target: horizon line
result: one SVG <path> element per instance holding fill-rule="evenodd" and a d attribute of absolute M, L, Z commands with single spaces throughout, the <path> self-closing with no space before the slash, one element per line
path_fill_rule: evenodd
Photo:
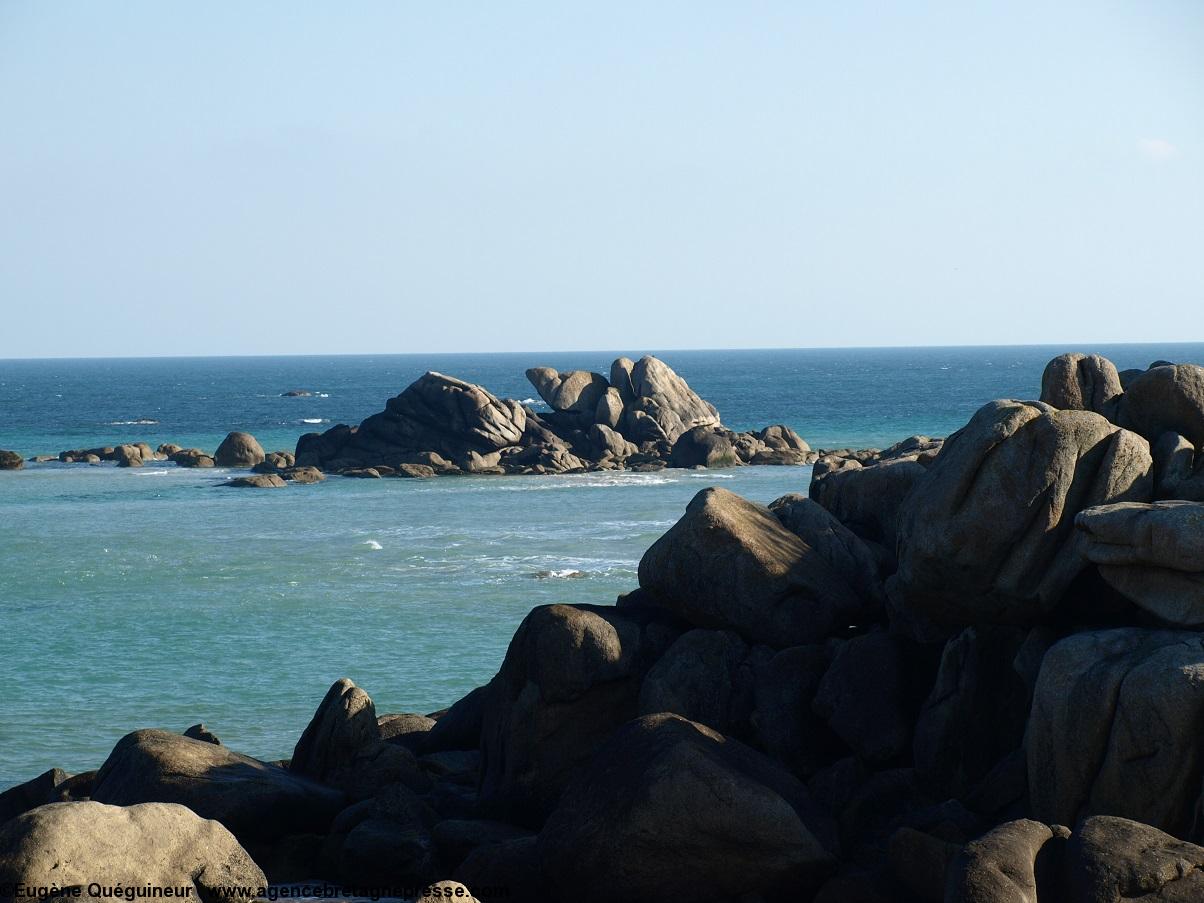
<path fill-rule="evenodd" d="M 604 348 L 556 349 L 501 351 L 412 351 L 263 353 L 245 354 L 213 354 L 81 355 L 0 357 L 0 363 L 39 361 L 161 360 L 224 360 L 275 358 L 331 358 L 404 357 L 470 355 L 604 354 L 622 353 L 623 349 Z M 1065 346 L 1091 346 L 1156 347 L 1204 344 L 1204 340 L 1176 340 L 1172 341 L 1089 341 L 1021 343 L 940 343 L 928 345 L 851 345 L 700 347 L 653 348 L 644 353 L 651 354 L 687 352 L 830 351 L 1025 348 L 1053 348 Z"/>

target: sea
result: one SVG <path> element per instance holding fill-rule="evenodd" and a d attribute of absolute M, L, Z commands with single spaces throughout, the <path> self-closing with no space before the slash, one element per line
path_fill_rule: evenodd
<path fill-rule="evenodd" d="M 56 766 L 73 773 L 98 768 L 121 735 L 150 726 L 177 731 L 202 721 L 232 748 L 268 760 L 287 757 L 331 682 L 345 675 L 367 690 L 381 713 L 439 711 L 495 674 L 517 625 L 532 607 L 555 602 L 608 604 L 636 585 L 638 560 L 702 488 L 719 485 L 761 503 L 809 488 L 810 467 L 750 467 L 705 471 L 367 480 L 340 478 L 274 491 L 223 491 L 232 472 L 153 465 L 139 469 L 46 463 L 0 476 L 0 790 Z M 448 373 L 546 411 L 523 373 L 533 366 L 608 371 L 614 357 L 656 353 L 717 407 L 725 424 L 738 431 L 783 422 L 818 448 L 883 447 L 911 435 L 947 436 L 991 398 L 1036 399 L 1045 362 L 1064 350 L 1103 353 L 1123 369 L 1163 360 L 1204 364 L 1204 344 L 1065 346 L 533 353 L 146 359 L 0 360 L 0 446 L 28 457 L 74 448 L 144 441 L 214 449 L 229 430 L 249 430 L 267 450 L 292 450 L 300 434 L 363 420 L 428 369 Z"/>

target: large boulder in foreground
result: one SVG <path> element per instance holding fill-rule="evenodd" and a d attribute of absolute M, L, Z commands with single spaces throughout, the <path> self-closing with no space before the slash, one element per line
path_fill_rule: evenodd
<path fill-rule="evenodd" d="M 1123 391 L 1115 364 L 1100 355 L 1084 355 L 1080 353 L 1068 353 L 1056 357 L 1049 362 L 1043 374 L 1040 401 L 1059 409 L 1092 411 L 1114 421 Z"/>
<path fill-rule="evenodd" d="M 773 894 L 786 889 L 803 900 L 835 869 L 833 827 L 810 802 L 802 785 L 774 762 L 734 740 L 672 714 L 643 716 L 620 729 L 567 791 L 540 834 L 537 847 L 548 883 L 583 903 L 650 903 L 667 899 L 698 900 L 736 900 L 742 895 Z"/>
<path fill-rule="evenodd" d="M 517 824 L 539 828 L 572 777 L 614 730 L 637 715 L 640 689 L 644 675 L 680 633 L 680 629 L 651 609 L 554 605 L 537 607 L 528 614 L 513 637 L 500 670 L 489 686 L 482 722 L 480 801 L 487 813 Z"/>
<path fill-rule="evenodd" d="M 594 414 L 600 401 L 610 387 L 608 380 L 600 374 L 582 370 L 557 372 L 554 368 L 539 367 L 526 370 L 526 376 L 546 403 L 555 411 Z"/>
<path fill-rule="evenodd" d="M 1087 537 L 1086 558 L 1097 564 L 1104 580 L 1136 604 L 1168 624 L 1186 627 L 1204 627 L 1204 503 L 1180 501 L 1162 501 L 1151 504 L 1123 503 L 1086 509 L 1076 517 L 1075 524 Z"/>
<path fill-rule="evenodd" d="M 231 751 L 223 746 L 159 730 L 139 730 L 120 739 L 94 779 L 92 800 L 126 807 L 149 802 L 179 803 L 205 818 L 218 820 L 244 843 L 273 840 L 291 834 L 323 832 L 345 801 L 343 794 L 280 768 Z"/>
<path fill-rule="evenodd" d="M 1126 390 L 1119 408 L 1118 421 L 1124 427 L 1138 433 L 1154 443 L 1165 432 L 1175 432 L 1185 437 L 1197 448 L 1204 447 L 1204 367 L 1191 364 L 1180 364 L 1154 367 L 1132 380 Z"/>
<path fill-rule="evenodd" d="M 255 437 L 248 433 L 242 432 L 230 432 L 218 447 L 214 455 L 214 463 L 219 467 L 251 468 L 265 461 L 265 452 Z"/>
<path fill-rule="evenodd" d="M 1124 501 L 1148 501 L 1153 494 L 1152 461 L 1147 442 L 1092 412 L 1054 409 L 1044 403 L 994 401 L 981 408 L 965 427 L 947 439 L 939 455 L 909 493 L 899 512 L 899 569 L 892 586 L 907 607 L 944 623 L 1032 623 L 1049 615 L 1085 564 L 1082 553 L 1087 540 L 1073 528 L 1074 515 L 1086 507 Z"/>
<path fill-rule="evenodd" d="M 235 887 L 266 888 L 265 875 L 226 827 L 201 817 L 181 804 L 151 803 L 122 807 L 82 801 L 50 804 L 30 811 L 0 827 L 0 901 L 14 901 L 14 884 L 24 884 L 28 888 L 85 888 L 94 883 L 106 890 L 120 886 L 135 891 L 146 887 L 184 889 L 205 903 L 226 899 L 221 890 Z"/>
<path fill-rule="evenodd" d="M 849 530 L 864 540 L 880 544 L 889 550 L 896 546 L 898 513 L 904 501 L 916 483 L 927 471 L 926 467 L 913 457 L 906 457 L 864 465 L 855 460 L 845 460 L 832 470 L 822 471 L 817 465 L 809 488 L 809 496 L 835 517 Z"/>
<path fill-rule="evenodd" d="M 639 585 L 656 597 L 660 603 L 696 626 L 735 630 L 747 640 L 779 648 L 813 642 L 828 636 L 835 627 L 848 624 L 865 605 L 847 581 L 827 560 L 779 522 L 769 510 L 722 489 L 708 488 L 695 495 L 682 518 L 647 550 L 639 565 Z"/>
<path fill-rule="evenodd" d="M 1121 629 L 1077 633 L 1053 645 L 1045 655 L 1036 686 L 1025 740 L 1031 807 L 1034 816 L 1049 823 L 1072 824 L 1085 815 L 1104 814 L 1130 818 L 1183 837 L 1191 836 L 1200 801 L 1204 748 L 1204 635 L 1188 631 Z"/>

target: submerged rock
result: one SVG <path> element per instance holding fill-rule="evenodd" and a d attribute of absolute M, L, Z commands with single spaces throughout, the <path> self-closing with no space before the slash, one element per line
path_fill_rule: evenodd
<path fill-rule="evenodd" d="M 257 474 L 250 476 L 233 478 L 218 485 L 223 487 L 234 488 L 284 488 L 288 485 L 280 475 L 274 474 Z"/>

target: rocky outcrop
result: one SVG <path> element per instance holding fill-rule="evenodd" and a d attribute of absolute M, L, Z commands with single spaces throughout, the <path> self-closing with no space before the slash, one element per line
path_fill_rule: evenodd
<path fill-rule="evenodd" d="M 715 408 L 700 398 L 668 365 L 651 356 L 634 363 L 622 358 L 614 362 L 609 380 L 599 373 L 532 368 L 526 374 L 552 411 L 541 415 L 515 401 L 497 398 L 483 388 L 437 373 L 429 372 L 357 427 L 338 425 L 321 434 L 309 433 L 298 441 L 295 463 L 337 472 L 374 470 L 391 475 L 406 467 L 427 466 L 435 473 L 514 474 L 568 473 L 622 467 L 680 466 L 684 467 L 805 463 L 810 453 L 807 444 L 787 427 L 777 424 L 758 433 L 736 434 L 722 428 Z"/>
<path fill-rule="evenodd" d="M 996 623 L 1028 624 L 1049 615 L 1085 564 L 1082 554 L 1086 539 L 1073 528 L 1074 515 L 1086 507 L 1124 501 L 1149 501 L 1153 493 L 1152 462 L 1147 443 L 1138 435 L 1119 429 L 1100 415 L 1084 411 L 1056 410 L 1042 403 L 995 401 L 981 408 L 966 426 L 949 438 L 931 466 L 918 478 L 899 510 L 899 568 L 891 589 L 913 610 L 951 624 Z"/>
<path fill-rule="evenodd" d="M 57 803 L 36 808 L 0 827 L 0 899 L 8 903 L 22 896 L 15 888 L 22 884 L 35 896 L 37 888 L 85 889 L 98 884 L 102 889 L 129 888 L 131 893 L 148 887 L 175 890 L 181 896 L 194 896 L 205 903 L 227 899 L 222 892 L 237 887 L 266 888 L 268 882 L 263 872 L 224 826 L 201 817 L 181 804 L 147 803 L 122 807 L 93 801 Z"/>
<path fill-rule="evenodd" d="M 795 898 L 804 899 L 835 869 L 833 825 L 808 799 L 805 787 L 776 764 L 734 740 L 675 715 L 659 714 L 640 718 L 620 728 L 567 791 L 540 834 L 537 849 L 550 886 L 572 889 L 572 897 L 585 903 L 620 900 L 643 903 L 674 897 L 695 900 L 720 900 L 790 888 Z"/>
<path fill-rule="evenodd" d="M 381 787 L 396 783 L 417 790 L 425 790 L 430 782 L 421 772 L 413 753 L 404 746 L 384 742 L 372 699 L 350 680 L 343 678 L 333 684 L 295 747 L 289 766 L 291 772 L 339 789 L 351 799 L 360 800 L 373 796 Z"/>
<path fill-rule="evenodd" d="M 1186 627 L 1204 627 L 1204 503 L 1183 501 L 1162 501 L 1151 504 L 1125 503 L 1089 508 L 1076 517 L 1075 523 L 1087 538 L 1085 557 L 1097 565 L 1103 579 L 1136 604 L 1167 624 Z"/>
<path fill-rule="evenodd" d="M 1042 377 L 1040 401 L 1059 409 L 1092 411 L 1115 421 L 1123 390 L 1118 372 L 1112 362 L 1101 356 L 1070 353 L 1058 356 L 1049 362 Z"/>
<path fill-rule="evenodd" d="M 1078 633 L 1059 641 L 1045 654 L 1035 692 L 1025 740 L 1031 805 L 1034 816 L 1049 823 L 1072 824 L 1087 814 L 1109 814 L 1133 819 L 1182 837 L 1190 836 L 1197 817 L 1204 760 L 1204 740 L 1198 728 L 1204 721 L 1204 636 L 1195 632 L 1122 628 Z"/>
<path fill-rule="evenodd" d="M 1172 432 L 1184 436 L 1197 448 L 1204 446 L 1204 367 L 1187 364 L 1154 367 L 1134 379 L 1126 389 L 1118 413 L 1118 423 L 1154 442 L 1165 433 Z"/>
<path fill-rule="evenodd" d="M 219 467 L 246 468 L 251 468 L 265 461 L 265 455 L 264 451 L 256 439 L 248 433 L 242 432 L 230 432 L 218 447 L 214 455 L 215 464 Z"/>
<path fill-rule="evenodd" d="M 1204 899 L 1204 848 L 1181 840 L 1143 824 L 1126 819 L 1106 816 L 1097 816 L 1085 820 L 1070 837 L 1067 852 L 1066 883 L 1071 903 L 1117 903 L 1134 898 L 1151 903 L 1169 903 Z"/>
<path fill-rule="evenodd" d="M 153 802 L 182 804 L 203 817 L 219 821 L 243 842 L 268 841 L 296 833 L 324 831 L 345 800 L 342 793 L 282 769 L 231 751 L 226 747 L 159 730 L 140 730 L 122 737 L 97 773 L 91 795 L 94 801 L 122 806 Z"/>
<path fill-rule="evenodd" d="M 696 494 L 682 519 L 644 554 L 639 566 L 640 586 L 694 626 L 734 630 L 749 641 L 779 648 L 811 642 L 826 636 L 836 627 L 854 621 L 866 603 L 822 555 L 781 525 L 768 509 L 747 501 L 726 490 L 711 488 Z"/>
<path fill-rule="evenodd" d="M 481 741 L 482 762 L 480 801 L 487 812 L 516 823 L 538 827 L 554 806 L 564 787 L 607 737 L 622 724 L 637 715 L 642 678 L 681 631 L 656 613 L 589 606 L 552 605 L 535 608 L 520 625 L 485 699 Z"/>
<path fill-rule="evenodd" d="M 526 370 L 526 376 L 543 399 L 554 411 L 593 414 L 610 387 L 606 377 L 599 374 L 581 370 L 564 372 L 558 372 L 551 368 L 539 367 Z"/>
<path fill-rule="evenodd" d="M 1160 499 L 1174 499 L 1196 501 L 1204 501 L 1204 456 L 1189 440 L 1175 432 L 1166 432 L 1152 446 L 1155 470 L 1155 498 Z"/>
<path fill-rule="evenodd" d="M 19 453 L 7 450 L 0 449 L 0 470 L 16 470 L 21 469 L 24 465 L 24 460 Z"/>
<path fill-rule="evenodd" d="M 950 903 L 1034 903 L 1067 899 L 1059 893 L 1063 884 L 1060 858 L 1068 833 L 1065 828 L 1052 829 L 1047 825 L 1033 820 L 1018 820 L 1003 824 L 967 845 L 949 865 L 944 899 Z"/>

